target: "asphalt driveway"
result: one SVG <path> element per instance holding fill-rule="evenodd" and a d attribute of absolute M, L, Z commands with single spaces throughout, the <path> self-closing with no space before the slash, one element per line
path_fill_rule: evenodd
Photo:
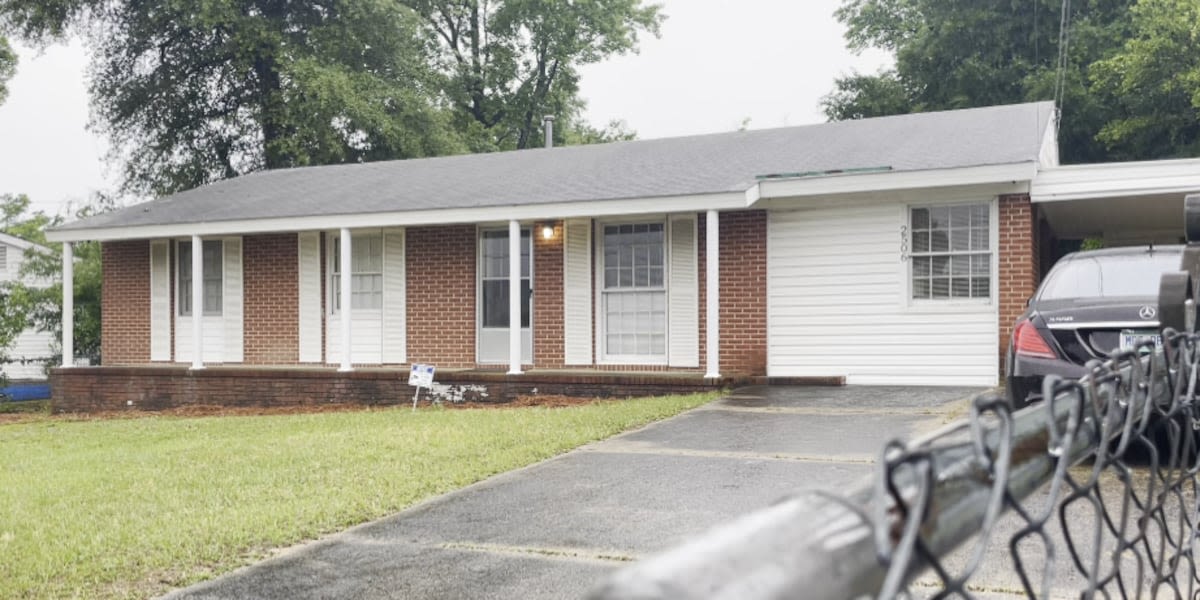
<path fill-rule="evenodd" d="M 890 438 L 913 439 L 965 414 L 966 401 L 983 390 L 959 388 L 813 387 L 756 387 L 739 389 L 725 398 L 675 417 L 433 499 L 395 515 L 287 551 L 274 558 L 171 594 L 167 598 L 569 598 L 582 596 L 599 579 L 630 561 L 667 548 L 722 522 L 800 489 L 843 489 L 868 477 L 881 445 Z"/>

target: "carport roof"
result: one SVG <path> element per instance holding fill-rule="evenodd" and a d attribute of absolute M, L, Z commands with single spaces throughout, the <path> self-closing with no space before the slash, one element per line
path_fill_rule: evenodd
<path fill-rule="evenodd" d="M 89 239 L 85 236 L 117 228 L 130 229 L 129 233 L 175 225 L 467 209 L 532 206 L 569 203 L 748 193 L 762 177 L 809 177 L 854 172 L 908 172 L 1037 162 L 1053 109 L 1052 103 L 1044 102 L 906 115 L 802 126 L 594 145 L 264 171 L 222 181 L 58 227 L 52 237 L 64 240 Z"/>

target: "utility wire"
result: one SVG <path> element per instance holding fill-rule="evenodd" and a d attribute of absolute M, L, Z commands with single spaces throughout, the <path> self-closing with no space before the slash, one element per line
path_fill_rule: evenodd
<path fill-rule="evenodd" d="M 1066 72 L 1068 64 L 1068 53 L 1070 36 L 1071 0 L 1063 0 L 1060 22 L 1057 69 L 1054 96 L 1054 104 L 1060 115 L 1065 98 Z"/>

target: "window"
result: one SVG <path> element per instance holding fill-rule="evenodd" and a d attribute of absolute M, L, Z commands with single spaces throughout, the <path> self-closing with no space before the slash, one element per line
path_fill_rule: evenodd
<path fill-rule="evenodd" d="M 352 239 L 351 262 L 351 306 L 353 310 L 381 310 L 383 290 L 383 242 L 381 233 L 368 235 L 354 235 Z M 333 309 L 336 313 L 341 308 L 340 283 L 341 256 L 340 251 L 340 237 L 333 237 L 331 296 Z"/>
<path fill-rule="evenodd" d="M 664 357 L 666 353 L 666 331 L 667 327 L 665 273 L 665 227 L 663 223 L 606 225 L 603 229 L 603 288 L 602 292 L 605 354 L 611 357 Z"/>
<path fill-rule="evenodd" d="M 482 252 L 480 273 L 481 295 L 481 326 L 487 328 L 508 328 L 510 303 L 509 276 L 510 269 L 509 252 L 509 235 L 507 230 L 486 230 L 482 232 L 481 247 Z M 521 229 L 521 328 L 530 328 L 531 288 L 530 267 L 532 245 L 531 230 Z"/>
<path fill-rule="evenodd" d="M 223 246 L 221 240 L 207 240 L 202 242 L 203 254 L 203 315 L 217 316 L 222 314 L 223 279 Z M 192 315 L 192 249 L 191 242 L 178 242 L 178 280 L 179 286 L 178 295 L 179 315 L 184 316 Z"/>
<path fill-rule="evenodd" d="M 910 210 L 910 226 L 912 243 L 911 260 L 911 295 L 912 299 L 991 298 L 991 278 L 990 209 L 987 203 L 978 204 L 928 207 L 915 207 Z"/>

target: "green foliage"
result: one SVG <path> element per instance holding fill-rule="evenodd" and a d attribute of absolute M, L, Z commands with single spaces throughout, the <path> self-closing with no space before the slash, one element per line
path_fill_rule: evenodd
<path fill-rule="evenodd" d="M 844 120 L 909 113 L 912 109 L 909 92 L 894 70 L 886 70 L 873 75 L 854 73 L 850 75 L 837 78 L 835 82 L 836 90 L 822 98 L 822 104 L 827 117 L 832 120 Z"/>
<path fill-rule="evenodd" d="M 0 537 L 5 559 L 0 562 L 0 598 L 72 598 L 157 597 L 175 586 L 196 582 L 260 559 L 273 550 L 393 513 L 422 500 L 708 402 L 713 394 L 605 402 L 573 407 L 457 410 L 384 410 L 282 416 L 82 420 L 30 416 L 25 423 L 0 425 Z"/>
<path fill-rule="evenodd" d="M 642 6 L 642 0 L 594 0 L 566 3 L 555 0 L 323 0 L 308 2 L 277 0 L 212 0 L 153 2 L 90 0 L 0 0 L 0 29 L 41 45 L 77 32 L 86 35 L 93 55 L 90 88 L 95 129 L 113 141 L 112 161 L 123 164 L 123 192 L 160 196 L 261 169 L 417 157 L 538 146 L 544 113 L 558 116 L 557 142 L 620 139 L 629 132 L 592 128 L 580 120 L 577 67 L 635 49 L 639 33 L 657 33 L 661 17 L 656 6 Z"/>
<path fill-rule="evenodd" d="M 441 91 L 454 109 L 454 128 L 464 136 L 472 152 L 528 148 L 541 145 L 543 115 L 556 115 L 555 144 L 576 140 L 608 139 L 577 119 L 583 103 L 578 97 L 579 66 L 600 61 L 607 57 L 636 50 L 639 34 L 646 33 L 657 35 L 663 18 L 657 5 L 643 5 L 642 0 L 593 0 L 568 3 L 554 0 L 404 0 L 422 17 L 428 47 Z"/>
<path fill-rule="evenodd" d="M 87 36 L 94 57 L 89 80 L 95 128 L 114 142 L 113 158 L 124 162 L 124 191 L 145 194 L 166 194 L 261 169 L 448 154 L 466 150 L 448 128 L 448 115 L 435 106 L 430 73 L 423 62 L 415 15 L 394 0 L 329 0 L 295 3 L 278 0 L 202 0 L 194 2 L 101 2 L 97 0 L 58 0 L 59 11 L 44 15 L 42 0 L 0 0 L 0 16 L 30 39 L 63 34 L 75 21 Z"/>
<path fill-rule="evenodd" d="M 4 36 L 0 35 L 0 104 L 3 104 L 7 97 L 8 92 L 7 81 L 14 75 L 18 59 L 15 53 Z"/>
<path fill-rule="evenodd" d="M 1080 247 L 1081 251 L 1101 249 L 1105 247 L 1105 243 L 1102 238 L 1092 237 L 1082 239 Z"/>
<path fill-rule="evenodd" d="M 9 347 L 19 332 L 31 326 L 37 330 L 51 333 L 57 348 L 62 332 L 62 270 L 61 243 L 46 242 L 44 230 L 63 221 L 61 216 L 51 217 L 39 211 L 29 213 L 30 199 L 23 195 L 0 195 L 0 231 L 46 247 L 50 252 L 27 251 L 17 280 L 0 284 L 0 355 Z M 100 333 L 101 267 L 100 246 L 97 242 L 74 243 L 74 275 L 73 279 L 75 328 L 73 337 L 77 356 L 89 358 L 96 365 L 100 360 Z M 101 196 L 75 213 L 80 218 L 113 209 L 112 201 Z"/>
<path fill-rule="evenodd" d="M 1096 64 L 1092 72 L 1095 84 L 1119 100 L 1120 116 L 1109 121 L 1098 135 L 1120 158 L 1170 158 L 1200 156 L 1200 3 L 1193 0 L 1140 0 L 1132 10 L 1133 34 L 1117 54 Z"/>
<path fill-rule="evenodd" d="M 835 91 L 822 100 L 826 114 L 831 120 L 923 111 L 954 109 L 1053 99 L 1056 89 L 1061 0 L 981 0 L 973 3 L 942 0 L 846 0 L 836 15 L 848 27 L 847 40 L 851 49 L 880 48 L 895 53 L 895 70 L 875 75 L 852 74 L 837 81 Z M 1122 111 L 1105 88 L 1094 85 L 1091 74 L 1094 63 L 1113 55 L 1130 35 L 1129 8 L 1135 0 L 1077 0 L 1072 3 L 1071 29 L 1064 75 L 1060 145 L 1064 162 L 1087 162 L 1111 159 L 1113 153 L 1096 135 L 1106 123 L 1118 117 Z"/>

